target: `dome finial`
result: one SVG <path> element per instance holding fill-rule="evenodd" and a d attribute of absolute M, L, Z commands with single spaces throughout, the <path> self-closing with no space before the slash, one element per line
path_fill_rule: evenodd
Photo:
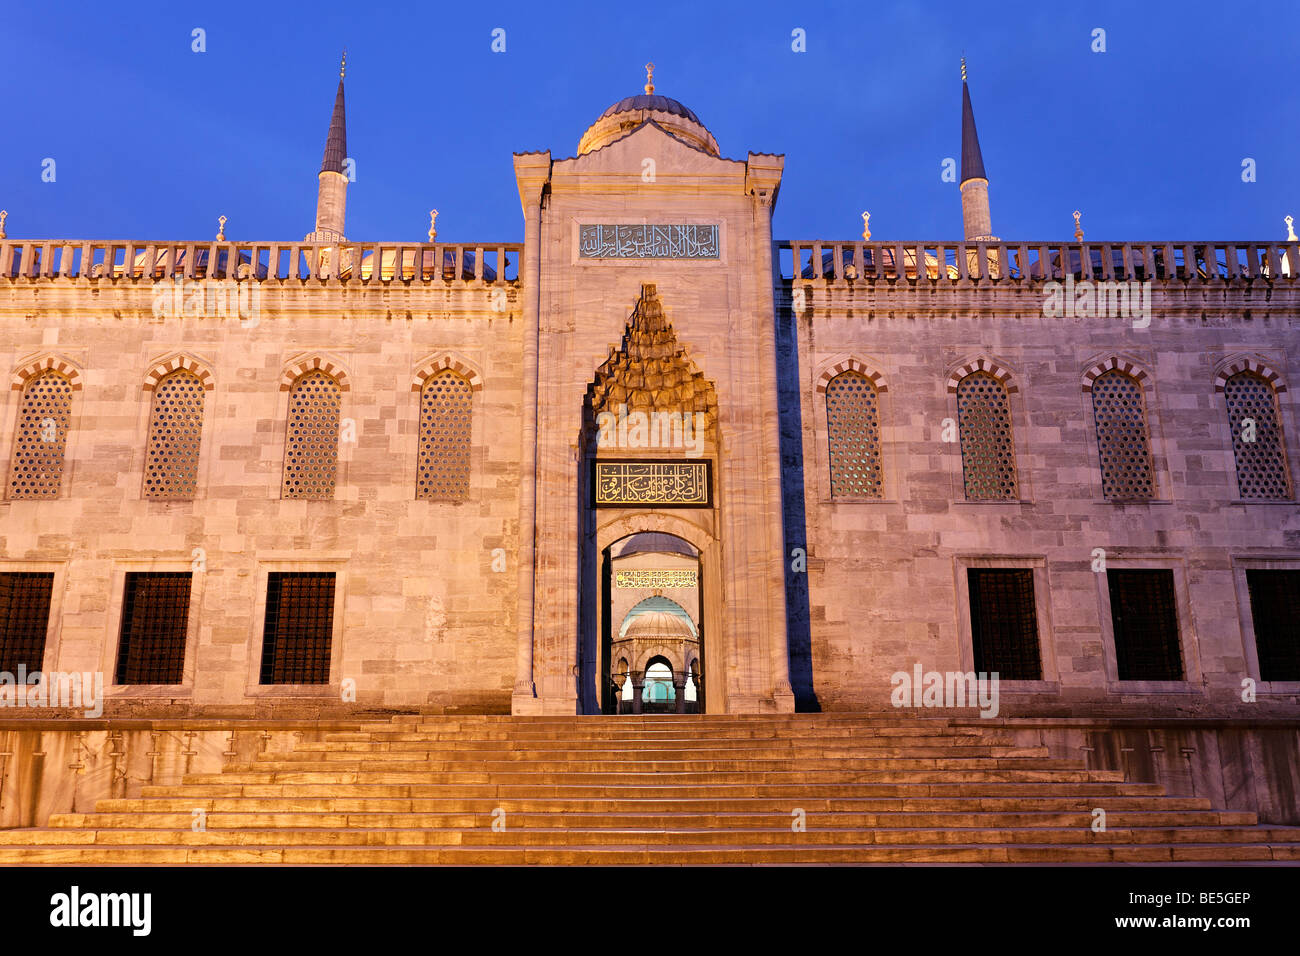
<path fill-rule="evenodd" d="M 647 95 L 654 93 L 653 74 L 655 66 L 652 61 L 645 64 L 647 79 L 644 90 Z"/>
<path fill-rule="evenodd" d="M 343 79 L 345 75 L 346 59 L 346 48 L 342 52 L 340 71 L 340 79 Z"/>

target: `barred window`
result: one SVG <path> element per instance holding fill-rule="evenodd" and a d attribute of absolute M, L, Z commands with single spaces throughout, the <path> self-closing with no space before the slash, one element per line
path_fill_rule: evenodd
<path fill-rule="evenodd" d="M 1002 680 L 1041 680 L 1041 667 L 1032 569 L 973 569 L 967 569 L 975 671 L 986 673 L 997 672 Z"/>
<path fill-rule="evenodd" d="M 182 369 L 169 374 L 160 381 L 154 391 L 145 469 L 144 490 L 145 497 L 167 499 L 191 499 L 196 493 L 205 393 L 203 384 L 195 373 Z"/>
<path fill-rule="evenodd" d="M 1147 424 L 1141 385 L 1135 378 L 1115 368 L 1097 377 L 1092 385 L 1092 396 L 1104 496 L 1109 499 L 1124 500 L 1148 499 L 1154 496 L 1154 479 Z"/>
<path fill-rule="evenodd" d="M 341 390 L 334 378 L 319 369 L 300 376 L 290 391 L 288 413 L 288 423 L 282 498 L 333 499 L 336 482 L 341 403 Z"/>
<path fill-rule="evenodd" d="M 1179 636 L 1173 571 L 1166 569 L 1112 569 L 1106 571 L 1109 593 L 1119 680 L 1183 680 L 1184 676 Z"/>
<path fill-rule="evenodd" d="M 831 491 L 833 497 L 882 498 L 883 492 L 879 416 L 879 397 L 876 387 L 866 376 L 858 372 L 848 371 L 835 376 L 827 385 L 825 394 L 829 440 Z"/>
<path fill-rule="evenodd" d="M 1267 681 L 1300 681 L 1300 570 L 1249 569 L 1246 573 L 1260 674 L 1260 679 Z"/>
<path fill-rule="evenodd" d="M 189 612 L 192 574 L 188 572 L 129 572 L 126 576 L 117 666 L 115 680 L 116 684 L 178 684 L 182 683 Z"/>
<path fill-rule="evenodd" d="M 1261 375 L 1247 370 L 1227 378 L 1224 390 L 1232 436 L 1240 497 L 1245 499 L 1285 500 L 1291 498 L 1291 487 L 1275 392 L 1272 385 Z"/>
<path fill-rule="evenodd" d="M 335 586 L 335 574 L 331 572 L 285 572 L 269 574 L 260 680 L 260 684 L 326 684 L 329 680 Z"/>
<path fill-rule="evenodd" d="M 42 670 L 49 619 L 54 574 L 50 572 L 12 572 L 0 574 L 0 672 L 17 675 L 21 665 L 28 674 Z"/>
<path fill-rule="evenodd" d="M 469 494 L 471 436 L 471 387 L 469 382 L 449 368 L 429 377 L 422 386 L 417 487 L 417 498 L 441 500 L 464 500 Z"/>
<path fill-rule="evenodd" d="M 9 483 L 9 497 L 15 499 L 50 498 L 58 497 L 65 463 L 65 449 L 70 422 L 73 388 L 69 380 L 54 370 L 46 370 L 28 380 L 23 390 L 18 417 Z"/>
<path fill-rule="evenodd" d="M 986 372 L 974 372 L 964 377 L 957 386 L 958 426 L 962 457 L 966 498 L 975 500 L 1018 499 L 1018 491 L 1009 401 L 1006 387 L 994 376 Z"/>

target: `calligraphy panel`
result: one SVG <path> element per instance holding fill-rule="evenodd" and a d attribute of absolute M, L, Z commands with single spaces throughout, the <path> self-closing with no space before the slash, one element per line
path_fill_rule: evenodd
<path fill-rule="evenodd" d="M 587 259 L 719 259 L 719 225 L 661 224 L 581 224 L 579 228 L 579 257 Z"/>
<path fill-rule="evenodd" d="M 648 589 L 694 588 L 697 584 L 696 570 L 692 568 L 685 569 L 633 569 L 617 571 L 615 575 L 615 587 L 623 589 Z"/>
<path fill-rule="evenodd" d="M 711 461 L 619 460 L 598 460 L 594 463 L 593 502 L 596 507 L 708 507 L 712 506 L 711 487 Z"/>

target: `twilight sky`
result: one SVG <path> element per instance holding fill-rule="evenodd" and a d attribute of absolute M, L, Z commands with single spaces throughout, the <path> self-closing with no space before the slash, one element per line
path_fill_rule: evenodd
<path fill-rule="evenodd" d="M 1273 239 L 1285 236 L 1284 214 L 1300 217 L 1300 95 L 1295 44 L 1300 34 L 1300 4 L 1286 0 L 1262 8 L 1205 2 L 976 3 L 630 3 L 284 3 L 191 5 L 137 0 L 127 3 L 16 2 L 0 17 L 1 84 L 9 106 L 0 158 L 0 197 L 10 237 L 207 240 L 224 213 L 231 240 L 294 240 L 312 230 L 317 180 L 342 48 L 348 49 L 348 145 L 358 176 L 348 195 L 347 234 L 358 241 L 422 240 L 431 206 L 438 208 L 439 239 L 450 241 L 523 241 L 511 152 L 550 148 L 555 159 L 573 155 L 581 134 L 609 104 L 642 90 L 645 61 L 656 62 L 656 89 L 696 111 L 730 159 L 752 150 L 787 156 L 773 235 L 781 239 L 853 239 L 868 209 L 874 239 L 957 239 L 961 233 L 958 185 L 941 180 L 942 162 L 960 152 L 960 56 L 964 50 L 990 188 L 993 232 L 1008 240 L 1068 240 L 1078 207 L 1089 239 Z M 206 53 L 191 50 L 195 28 L 206 30 Z M 491 51 L 495 28 L 505 29 L 505 53 Z M 806 31 L 806 53 L 791 50 L 795 29 Z M 1256 182 L 1242 182 L 1245 159 L 1254 159 Z M 1105 52 L 1092 52 L 1096 28 L 1105 30 Z M 54 159 L 54 182 L 41 181 L 45 159 Z"/>

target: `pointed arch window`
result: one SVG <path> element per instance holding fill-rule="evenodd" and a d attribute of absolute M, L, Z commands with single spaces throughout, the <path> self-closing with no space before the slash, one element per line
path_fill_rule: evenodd
<path fill-rule="evenodd" d="M 302 374 L 290 389 L 285 460 L 282 490 L 282 498 L 325 500 L 333 498 L 336 484 L 341 405 L 341 389 L 336 379 L 318 369 Z"/>
<path fill-rule="evenodd" d="M 1144 500 L 1154 497 L 1154 478 L 1147 421 L 1141 384 L 1135 377 L 1117 369 L 1110 369 L 1093 380 L 1091 390 L 1104 497 L 1115 500 Z"/>
<path fill-rule="evenodd" d="M 1003 382 L 988 372 L 978 370 L 963 377 L 957 387 L 958 425 L 966 498 L 973 500 L 1015 500 L 1019 497 L 1008 391 Z"/>
<path fill-rule="evenodd" d="M 446 369 L 428 377 L 421 389 L 421 404 L 417 482 L 417 498 L 448 501 L 464 500 L 468 497 L 470 482 L 472 387 L 470 382 L 454 371 Z"/>
<path fill-rule="evenodd" d="M 205 388 L 199 377 L 189 370 L 180 369 L 165 376 L 154 389 L 144 477 L 144 494 L 146 498 L 167 499 L 192 499 L 196 496 L 201 433 L 204 412 Z"/>
<path fill-rule="evenodd" d="M 883 498 L 883 486 L 879 416 L 879 394 L 877 388 L 867 376 L 855 371 L 844 371 L 827 382 L 825 393 L 829 447 L 831 487 L 832 497 L 859 498 Z"/>
<path fill-rule="evenodd" d="M 51 369 L 32 376 L 24 386 L 18 414 L 9 480 L 9 498 L 14 499 L 54 498 L 59 495 L 65 464 L 66 442 L 70 425 L 73 389 L 72 383 L 60 373 Z"/>
<path fill-rule="evenodd" d="M 1265 378 L 1253 371 L 1242 371 L 1227 378 L 1223 388 L 1231 430 L 1240 497 L 1244 499 L 1273 500 L 1288 500 L 1293 496 L 1274 386 Z"/>

